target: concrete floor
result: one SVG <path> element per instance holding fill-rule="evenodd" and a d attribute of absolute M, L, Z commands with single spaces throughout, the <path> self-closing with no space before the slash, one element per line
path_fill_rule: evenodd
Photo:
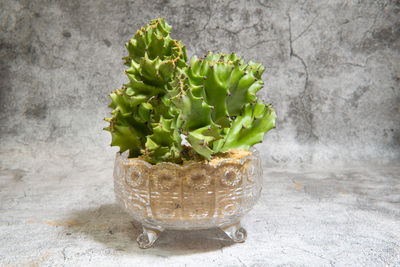
<path fill-rule="evenodd" d="M 260 201 L 242 222 L 249 233 L 247 241 L 242 244 L 235 244 L 229 241 L 222 232 L 216 229 L 190 232 L 171 231 L 163 233 L 155 247 L 148 250 L 139 250 L 135 240 L 140 231 L 140 226 L 118 207 L 114 202 L 112 171 L 112 156 L 94 157 L 55 147 L 43 149 L 21 146 L 17 148 L 4 148 L 0 155 L 1 162 L 0 185 L 0 266 L 150 266 L 154 265 L 165 266 L 327 266 L 395 266 L 400 264 L 400 166 L 370 166 L 331 170 L 311 171 L 311 168 L 292 170 L 264 168 L 264 188 Z"/>

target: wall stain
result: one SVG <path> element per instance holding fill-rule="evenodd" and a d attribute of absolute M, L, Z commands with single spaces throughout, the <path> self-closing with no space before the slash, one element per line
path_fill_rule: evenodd
<path fill-rule="evenodd" d="M 400 21 L 399 23 L 395 23 L 389 27 L 381 28 L 378 30 L 373 32 L 372 35 L 373 39 L 382 44 L 383 45 L 387 45 L 389 46 L 395 43 L 400 37 Z"/>
<path fill-rule="evenodd" d="M 30 106 L 26 109 L 24 113 L 27 118 L 33 119 L 37 119 L 44 120 L 47 116 L 47 112 L 48 108 L 47 103 L 37 103 L 39 104 L 34 104 Z"/>
<path fill-rule="evenodd" d="M 62 32 L 62 35 L 67 38 L 70 38 L 72 35 L 69 31 L 65 30 Z"/>
<path fill-rule="evenodd" d="M 107 39 L 104 39 L 103 41 L 106 46 L 109 47 L 113 44 Z"/>
<path fill-rule="evenodd" d="M 359 101 L 364 94 L 370 89 L 369 86 L 361 86 L 357 88 L 356 91 L 354 91 L 350 100 L 351 105 L 356 108 L 358 108 L 359 104 Z"/>
<path fill-rule="evenodd" d="M 7 108 L 6 108 L 10 103 L 6 100 L 9 98 L 9 94 L 11 93 L 10 68 L 9 64 L 17 57 L 17 54 L 15 46 L 0 39 L 0 114 L 3 114 Z"/>
<path fill-rule="evenodd" d="M 391 129 L 392 133 L 392 137 L 391 144 L 396 147 L 400 147 L 400 130 L 397 130 Z"/>
<path fill-rule="evenodd" d="M 381 28 L 375 30 L 371 33 L 370 37 L 366 38 L 359 44 L 355 47 L 355 51 L 360 49 L 365 52 L 369 54 L 381 49 L 387 48 L 394 49 L 400 49 L 400 41 L 399 43 L 400 35 L 400 21 L 390 26 Z"/>

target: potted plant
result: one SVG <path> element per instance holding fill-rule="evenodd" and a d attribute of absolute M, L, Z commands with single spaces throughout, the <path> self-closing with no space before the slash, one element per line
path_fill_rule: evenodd
<path fill-rule="evenodd" d="M 164 229 L 200 229 L 219 227 L 235 242 L 244 242 L 247 233 L 240 225 L 240 220 L 253 206 L 258 199 L 261 191 L 262 170 L 258 153 L 250 147 L 262 141 L 265 133 L 275 127 L 276 115 L 270 104 L 265 104 L 257 98 L 256 92 L 264 86 L 261 76 L 265 68 L 260 64 L 252 62 L 245 63 L 243 59 L 235 54 L 209 53 L 202 59 L 193 56 L 188 64 L 185 48 L 180 41 L 173 40 L 170 36 L 171 27 L 161 18 L 152 21 L 147 25 L 136 32 L 126 45 L 129 54 L 124 58 L 129 82 L 110 94 L 111 101 L 112 117 L 104 119 L 110 124 L 104 129 L 111 133 L 112 139 L 111 145 L 121 147 L 116 156 L 114 175 L 114 185 L 116 197 L 121 206 L 137 220 L 142 223 L 143 229 L 137 240 L 141 248 L 150 248 Z"/>

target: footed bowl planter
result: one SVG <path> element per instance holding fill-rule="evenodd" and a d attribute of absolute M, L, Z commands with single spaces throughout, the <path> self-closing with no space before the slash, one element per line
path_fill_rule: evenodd
<path fill-rule="evenodd" d="M 142 224 L 143 232 L 138 236 L 137 241 L 140 248 L 150 248 L 165 229 L 184 230 L 207 229 L 217 227 L 221 229 L 235 242 L 244 242 L 247 236 L 246 230 L 239 224 L 242 217 L 250 211 L 259 198 L 262 187 L 262 170 L 258 152 L 253 149 L 251 154 L 240 159 L 225 158 L 216 163 L 208 162 L 193 162 L 182 165 L 164 162 L 153 165 L 136 158 L 128 158 L 128 153 L 117 153 L 115 162 L 114 175 L 114 188 L 117 201 L 133 218 Z"/>

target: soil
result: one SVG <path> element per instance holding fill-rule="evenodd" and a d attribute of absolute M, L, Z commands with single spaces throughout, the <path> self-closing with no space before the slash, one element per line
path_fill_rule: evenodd
<path fill-rule="evenodd" d="M 226 152 L 222 153 L 218 153 L 215 155 L 208 161 L 196 153 L 189 147 L 185 146 L 184 149 L 183 154 L 184 152 L 184 157 L 182 157 L 183 161 L 180 165 L 186 165 L 195 162 L 203 162 L 210 165 L 214 166 L 219 164 L 222 161 L 227 159 L 231 159 L 240 160 L 245 157 L 251 155 L 251 152 L 243 149 L 233 150 Z M 142 156 L 136 157 L 141 160 L 147 161 L 145 155 L 140 155 Z"/>

